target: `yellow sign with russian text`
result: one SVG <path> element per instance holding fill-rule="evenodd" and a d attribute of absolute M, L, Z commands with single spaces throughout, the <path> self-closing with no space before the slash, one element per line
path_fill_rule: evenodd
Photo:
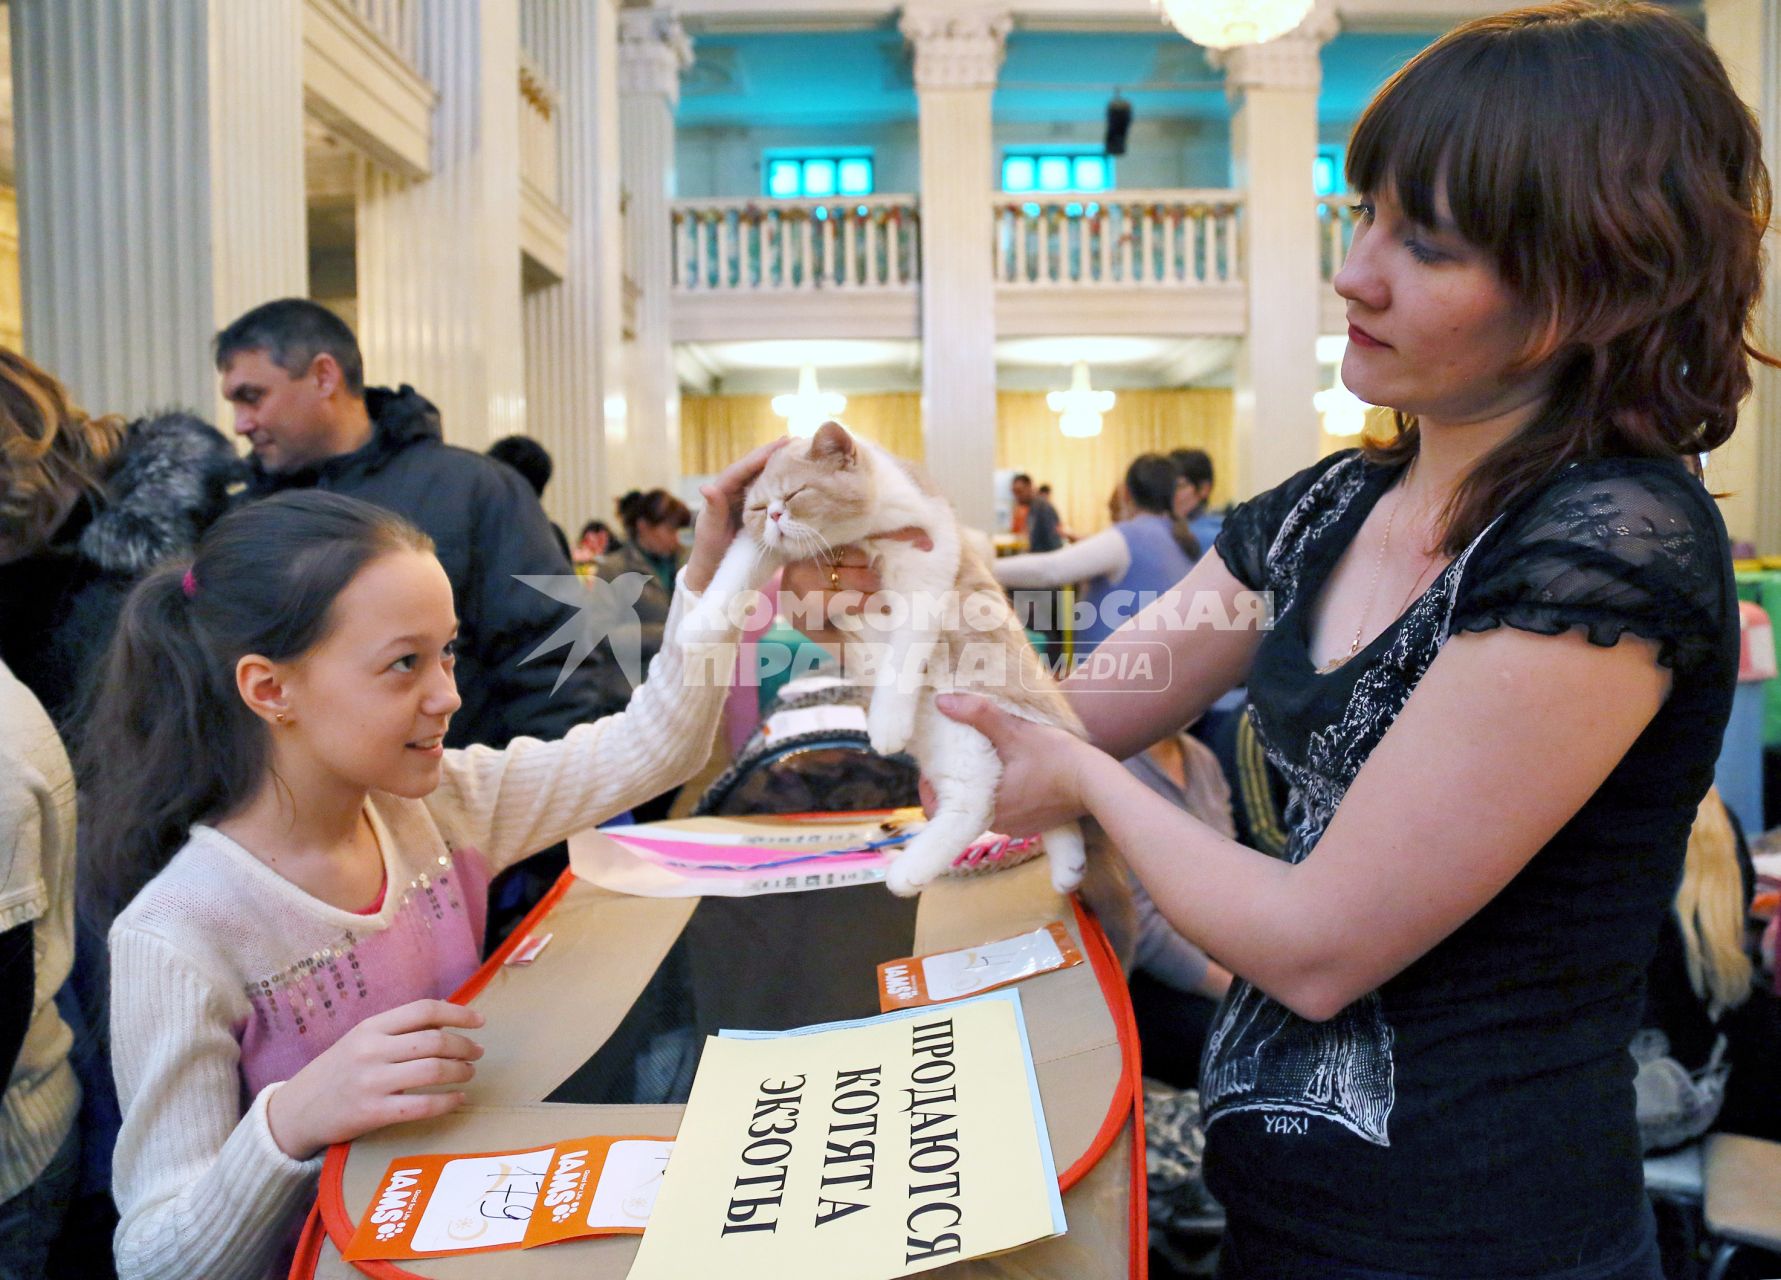
<path fill-rule="evenodd" d="M 789 1276 L 818 1275 L 848 1280 L 884 1280 L 1014 1248 L 1064 1232 L 1065 1221 L 1017 991 L 1007 989 L 969 1000 L 782 1034 L 730 1033 L 707 1041 L 686 1112 L 630 1280 L 682 1280 L 687 1275 L 716 1274 L 731 1280 L 784 1280 Z"/>

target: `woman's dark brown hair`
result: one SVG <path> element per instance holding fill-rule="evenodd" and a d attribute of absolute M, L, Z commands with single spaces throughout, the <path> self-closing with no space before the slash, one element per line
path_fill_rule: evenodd
<path fill-rule="evenodd" d="M 1146 513 L 1163 515 L 1170 519 L 1172 535 L 1183 553 L 1191 560 L 1198 560 L 1202 552 L 1197 538 L 1185 521 L 1174 517 L 1173 500 L 1176 489 L 1182 478 L 1180 470 L 1170 457 L 1157 453 L 1140 454 L 1129 466 L 1124 477 L 1125 490 L 1135 508 Z"/>
<path fill-rule="evenodd" d="M 1776 364 L 1750 342 L 1750 326 L 1763 275 L 1762 236 L 1769 222 L 1771 193 L 1756 124 L 1705 38 L 1683 19 L 1651 3 L 1564 1 L 1491 16 L 1458 27 L 1400 69 L 1368 106 L 1351 140 L 1346 173 L 1351 190 L 1393 196 L 1408 218 L 1433 227 L 1442 192 L 1460 235 L 1489 254 L 1500 275 L 1536 317 L 1517 364 L 1525 372 L 1550 366 L 1552 393 L 1535 418 L 1478 462 L 1445 511 L 1444 548 L 1455 554 L 1518 496 L 1572 460 L 1609 455 L 1684 457 L 1717 448 L 1729 438 L 1751 384 L 1749 358 Z M 1404 466 L 1419 448 L 1416 423 L 1400 412 L 1394 439 L 1366 446 L 1373 461 Z"/>
<path fill-rule="evenodd" d="M 638 521 L 647 520 L 655 524 L 666 524 L 678 529 L 692 524 L 692 514 L 687 505 L 666 490 L 658 488 L 647 492 L 631 490 L 617 502 L 617 512 L 631 540 L 635 541 Z"/>
<path fill-rule="evenodd" d="M 264 724 L 245 704 L 236 689 L 235 664 L 248 653 L 284 662 L 301 656 L 329 634 L 334 600 L 365 565 L 391 551 L 432 551 L 429 538 L 400 517 L 366 502 L 318 491 L 303 491 L 255 502 L 219 520 L 202 538 L 193 560 L 164 564 L 131 591 L 111 643 L 97 699 L 81 745 L 82 814 L 80 886 L 83 911 L 105 926 L 176 853 L 196 821 L 228 815 L 247 802 L 265 779 L 270 751 Z"/>

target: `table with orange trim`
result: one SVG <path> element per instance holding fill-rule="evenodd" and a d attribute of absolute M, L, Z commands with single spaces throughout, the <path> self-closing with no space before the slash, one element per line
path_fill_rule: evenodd
<path fill-rule="evenodd" d="M 389 1161 L 410 1154 L 498 1150 L 578 1135 L 674 1133 L 682 1107 L 624 1102 L 628 1067 L 647 1044 L 652 1022 L 638 1011 L 662 998 L 664 976 L 674 968 L 692 1028 L 699 1036 L 719 1025 L 773 1030 L 877 1012 L 875 968 L 879 961 L 972 945 L 1061 921 L 1090 962 L 1020 983 L 1022 1004 L 1069 1225 L 1068 1234 L 1005 1255 L 956 1263 L 927 1274 L 976 1280 L 1118 1280 L 1146 1275 L 1147 1240 L 1142 1099 L 1136 1032 L 1122 972 L 1101 928 L 1077 902 L 1054 893 L 1042 859 L 995 873 L 941 881 L 915 902 L 896 901 L 879 885 L 739 899 L 643 898 L 616 895 L 566 874 L 511 937 L 453 998 L 476 1006 L 488 1019 L 477 1037 L 486 1050 L 464 1108 L 441 1119 L 386 1129 L 329 1152 L 291 1274 L 297 1280 L 373 1277 L 620 1280 L 636 1254 L 637 1237 L 598 1237 L 529 1251 L 349 1265 L 340 1256 Z M 530 965 L 506 964 L 516 948 L 548 933 L 551 939 Z"/>

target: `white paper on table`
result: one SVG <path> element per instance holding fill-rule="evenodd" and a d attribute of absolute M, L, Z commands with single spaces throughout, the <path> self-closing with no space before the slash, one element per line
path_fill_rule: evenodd
<path fill-rule="evenodd" d="M 674 1146 L 672 1141 L 628 1140 L 613 1143 L 608 1152 L 598 1184 L 589 1204 L 587 1222 L 591 1228 L 639 1228 L 646 1227 L 661 1187 L 663 1174 Z"/>
<path fill-rule="evenodd" d="M 453 1160 L 445 1165 L 414 1232 L 411 1246 L 417 1253 L 519 1244 L 524 1238 L 555 1147 L 513 1155 L 478 1157 Z"/>
<path fill-rule="evenodd" d="M 924 982 L 930 999 L 936 1001 L 950 1000 L 977 992 L 989 987 L 1060 967 L 1065 963 L 1065 958 L 1047 927 L 1015 937 L 928 956 L 922 961 Z"/>

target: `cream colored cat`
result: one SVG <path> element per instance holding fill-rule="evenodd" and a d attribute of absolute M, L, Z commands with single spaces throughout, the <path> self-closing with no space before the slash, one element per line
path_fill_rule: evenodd
<path fill-rule="evenodd" d="M 951 867 L 964 848 L 989 828 L 1002 765 L 986 737 L 936 710 L 934 696 L 952 690 L 983 694 L 1016 715 L 1083 735 L 1083 727 L 1032 648 L 1000 589 L 978 555 L 964 543 L 952 507 L 914 466 L 830 422 L 805 446 L 795 442 L 775 454 L 747 493 L 743 528 L 681 632 L 682 643 L 729 634 L 718 612 L 739 595 L 756 590 L 787 562 L 820 556 L 847 544 L 860 544 L 875 554 L 885 595 L 909 603 L 907 624 L 876 630 L 871 620 L 847 650 L 850 667 L 864 654 L 874 677 L 867 727 L 873 748 L 884 755 L 909 750 L 935 792 L 931 820 L 896 858 L 887 877 L 891 890 L 910 896 Z M 1054 887 L 1067 894 L 1082 882 L 1087 862 L 1082 830 L 1074 822 L 1043 834 Z M 927 530 L 934 548 L 925 552 L 904 541 L 873 536 L 911 526 Z"/>

